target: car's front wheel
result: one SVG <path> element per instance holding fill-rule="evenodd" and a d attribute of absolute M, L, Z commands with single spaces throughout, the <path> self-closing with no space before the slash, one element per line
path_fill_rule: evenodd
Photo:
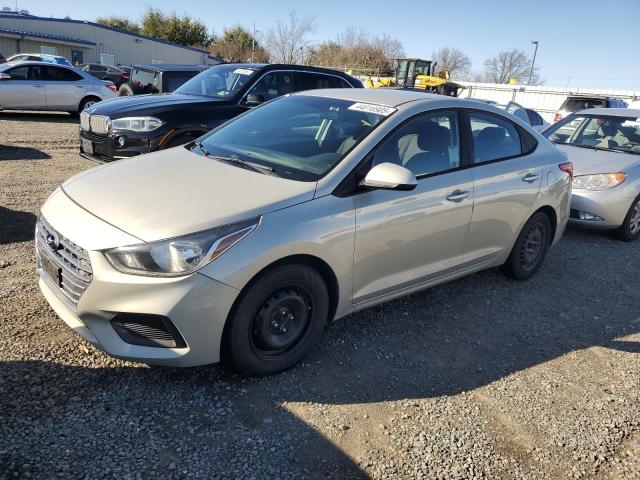
<path fill-rule="evenodd" d="M 232 312 L 225 327 L 222 345 L 222 360 L 225 365 L 249 375 L 267 375 L 285 370 L 293 366 L 305 356 L 321 337 L 328 320 L 329 302 L 329 294 L 322 276 L 312 267 L 302 264 L 289 264 L 276 267 L 268 271 L 255 280 L 242 295 Z"/>
<path fill-rule="evenodd" d="M 533 276 L 538 270 L 542 264 L 547 254 L 551 241 L 552 230 L 549 218 L 544 212 L 537 212 L 529 219 L 522 229 L 510 254 L 502 269 L 505 274 L 510 277 L 519 280 L 524 280 Z"/>
<path fill-rule="evenodd" d="M 640 196 L 637 196 L 632 203 L 626 215 L 623 223 L 614 233 L 618 239 L 625 241 L 632 241 L 636 239 L 640 236 Z"/>

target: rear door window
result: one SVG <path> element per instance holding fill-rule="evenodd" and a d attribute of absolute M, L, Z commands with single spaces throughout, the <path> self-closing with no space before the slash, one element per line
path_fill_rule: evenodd
<path fill-rule="evenodd" d="M 45 75 L 43 79 L 50 81 L 76 81 L 84 78 L 72 71 L 66 68 L 50 67 L 44 67 Z"/>
<path fill-rule="evenodd" d="M 296 72 L 295 74 L 296 80 L 295 91 L 299 91 L 319 89 L 336 88 L 348 88 L 351 86 L 347 82 L 335 76 L 310 72 Z"/>
<path fill-rule="evenodd" d="M 292 72 L 271 72 L 262 77 L 248 93 L 260 96 L 264 102 L 292 92 Z"/>
<path fill-rule="evenodd" d="M 469 116 L 471 129 L 473 140 L 475 163 L 482 163 L 517 156 L 522 154 L 522 149 L 520 136 L 516 127 L 510 122 L 493 115 L 476 112 L 470 112 Z"/>

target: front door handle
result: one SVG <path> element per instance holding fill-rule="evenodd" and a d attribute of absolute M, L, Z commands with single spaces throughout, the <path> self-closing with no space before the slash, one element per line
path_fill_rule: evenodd
<path fill-rule="evenodd" d="M 539 179 L 539 175 L 535 174 L 527 174 L 526 176 L 522 177 L 523 182 L 532 183 L 538 180 Z"/>
<path fill-rule="evenodd" d="M 43 87 L 45 85 L 39 84 L 35 84 L 32 86 L 39 88 Z"/>
<path fill-rule="evenodd" d="M 76 84 L 75 86 L 79 88 L 83 88 L 85 86 L 81 84 Z"/>
<path fill-rule="evenodd" d="M 470 191 L 456 190 L 455 191 L 445 197 L 448 201 L 457 202 L 459 202 L 466 198 L 470 196 Z"/>

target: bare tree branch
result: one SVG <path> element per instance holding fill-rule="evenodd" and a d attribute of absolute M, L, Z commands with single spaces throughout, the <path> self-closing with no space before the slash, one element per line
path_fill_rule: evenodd
<path fill-rule="evenodd" d="M 291 64 L 296 63 L 302 63 L 304 55 L 304 50 L 308 48 L 310 44 L 309 35 L 316 32 L 315 18 L 310 16 L 304 17 L 299 17 L 295 10 L 289 13 L 289 19 L 285 22 L 278 19 L 275 25 L 268 30 L 264 38 L 263 45 L 268 52 L 271 61 L 277 63 Z"/>
<path fill-rule="evenodd" d="M 449 71 L 451 78 L 460 79 L 465 79 L 468 77 L 471 67 L 471 59 L 464 53 L 456 48 L 444 47 L 433 53 L 433 60 L 437 62 L 436 69 L 436 74 L 444 70 Z"/>
<path fill-rule="evenodd" d="M 531 61 L 525 52 L 517 49 L 505 51 L 500 52 L 497 56 L 486 60 L 484 66 L 485 81 L 493 83 L 500 83 L 504 84 L 509 83 L 511 79 L 515 79 L 516 81 L 521 83 L 528 82 L 531 65 Z M 538 85 L 542 83 L 539 76 L 538 68 L 536 67 L 533 72 L 531 84 Z"/>

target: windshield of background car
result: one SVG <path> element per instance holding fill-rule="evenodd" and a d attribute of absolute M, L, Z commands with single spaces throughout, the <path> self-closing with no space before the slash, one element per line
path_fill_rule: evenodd
<path fill-rule="evenodd" d="M 135 86 L 146 91 L 146 93 L 159 93 L 159 73 L 143 69 L 135 68 L 132 73 L 130 80 Z"/>
<path fill-rule="evenodd" d="M 589 98 L 568 98 L 560 109 L 569 112 L 575 112 L 591 108 L 602 108 L 607 106 L 605 99 Z"/>
<path fill-rule="evenodd" d="M 195 95 L 218 98 L 230 98 L 236 95 L 241 88 L 252 78 L 256 71 L 250 68 L 245 68 L 232 65 L 217 65 L 208 69 L 194 77 L 175 90 L 175 93 L 191 95 Z"/>
<path fill-rule="evenodd" d="M 365 138 L 378 125 L 394 112 L 395 108 L 339 99 L 297 95 L 281 97 L 255 109 L 212 132 L 201 139 L 202 144 L 210 155 L 245 160 L 272 168 L 277 176 L 303 181 L 316 181 L 341 161 L 349 151 Z"/>
<path fill-rule="evenodd" d="M 571 115 L 543 133 L 551 142 L 606 150 L 619 151 L 640 154 L 640 118 L 633 117 L 580 115 Z"/>

